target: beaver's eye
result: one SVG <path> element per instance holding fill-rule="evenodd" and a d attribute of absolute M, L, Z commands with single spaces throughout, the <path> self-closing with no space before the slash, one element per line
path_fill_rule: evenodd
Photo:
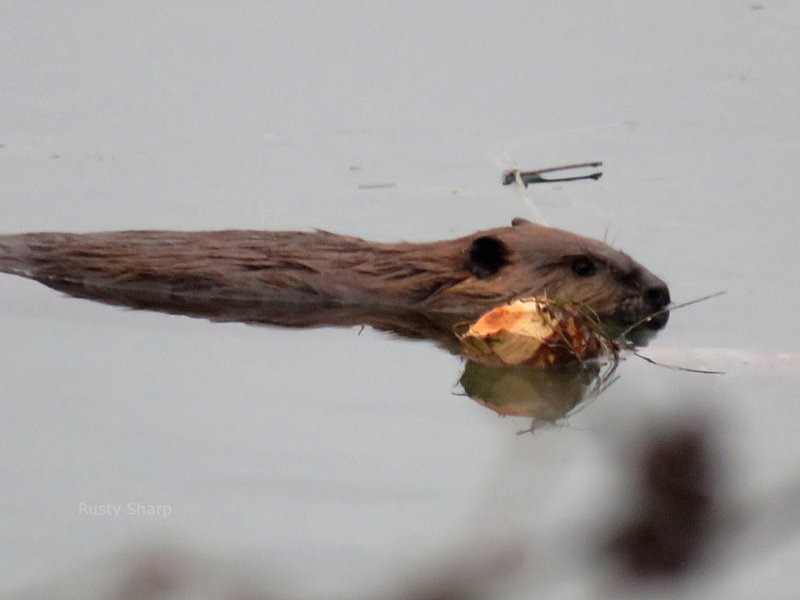
<path fill-rule="evenodd" d="M 574 273 L 580 277 L 589 277 L 595 274 L 597 270 L 596 263 L 586 256 L 579 256 L 572 259 L 571 268 Z"/>

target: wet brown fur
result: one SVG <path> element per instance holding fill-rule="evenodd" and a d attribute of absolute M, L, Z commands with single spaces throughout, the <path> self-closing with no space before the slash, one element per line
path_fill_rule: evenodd
<path fill-rule="evenodd" d="M 369 306 L 380 306 L 382 311 L 406 309 L 472 316 L 515 298 L 534 295 L 583 302 L 599 314 L 630 322 L 640 319 L 666 303 L 669 297 L 664 283 L 625 254 L 597 240 L 515 219 L 513 225 L 484 231 L 456 239 L 429 243 L 378 243 L 327 232 L 213 231 L 209 232 L 131 231 L 83 234 L 59 233 L 37 233 L 0 236 L 0 270 L 30 278 L 76 295 L 135 306 L 177 301 L 202 302 L 216 298 L 247 302 L 261 301 Z M 589 260 L 596 270 L 592 275 L 579 275 L 574 268 L 576 258 Z M 114 290 L 113 294 L 128 293 L 139 300 L 127 302 L 103 299 L 104 290 Z M 473 248 L 488 244 L 488 250 L 476 253 Z"/>

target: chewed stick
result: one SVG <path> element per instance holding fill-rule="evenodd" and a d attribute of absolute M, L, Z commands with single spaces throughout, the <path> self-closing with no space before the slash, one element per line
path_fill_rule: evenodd
<path fill-rule="evenodd" d="M 509 185 L 513 183 L 526 187 L 530 184 L 537 183 L 547 183 L 573 181 L 590 179 L 597 180 L 602 176 L 602 172 L 597 172 L 586 175 L 582 175 L 556 178 L 548 178 L 542 177 L 542 173 L 547 173 L 582 168 L 596 168 L 602 166 L 603 162 L 588 162 L 523 172 L 516 169 L 505 171 L 503 175 L 503 185 Z"/>

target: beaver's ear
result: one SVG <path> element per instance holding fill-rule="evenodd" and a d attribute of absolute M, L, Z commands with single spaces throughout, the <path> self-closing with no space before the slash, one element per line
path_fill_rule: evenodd
<path fill-rule="evenodd" d="M 528 224 L 530 225 L 534 224 L 532 222 L 526 219 L 519 217 L 515 217 L 517 218 L 512 219 L 511 225 L 515 227 Z"/>
<path fill-rule="evenodd" d="M 508 256 L 510 252 L 507 246 L 499 239 L 493 236 L 483 236 L 475 239 L 471 244 L 469 250 L 469 256 L 467 268 L 474 277 L 481 278 L 485 278 L 494 275 L 500 271 L 505 265 L 509 264 Z"/>

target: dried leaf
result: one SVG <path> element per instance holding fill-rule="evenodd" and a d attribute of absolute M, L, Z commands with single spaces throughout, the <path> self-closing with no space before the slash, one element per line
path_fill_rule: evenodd
<path fill-rule="evenodd" d="M 526 298 L 492 309 L 472 324 L 466 333 L 458 334 L 464 356 L 470 360 L 487 366 L 498 367 L 502 366 L 531 365 L 543 368 L 556 368 L 579 364 L 602 355 L 616 353 L 617 346 L 597 331 L 590 319 L 573 304 L 538 298 Z"/>

